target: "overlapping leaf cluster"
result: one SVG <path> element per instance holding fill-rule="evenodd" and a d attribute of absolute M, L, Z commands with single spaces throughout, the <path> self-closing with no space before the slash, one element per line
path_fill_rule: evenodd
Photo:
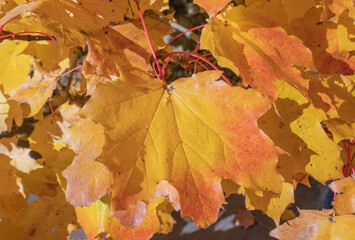
<path fill-rule="evenodd" d="M 301 217 L 272 231 L 271 235 L 283 239 L 319 239 L 330 233 L 332 238 L 354 239 L 355 234 L 351 228 L 355 223 L 354 208 L 354 178 L 349 176 L 352 164 L 351 146 L 355 131 L 355 57 L 354 21 L 355 8 L 353 0 L 247 0 L 227 5 L 229 1 L 195 0 L 210 16 L 201 36 L 201 48 L 210 51 L 220 66 L 228 68 L 243 79 L 241 84 L 232 87 L 220 79 L 222 71 L 204 71 L 187 78 L 181 78 L 168 85 L 156 77 L 150 62 L 151 56 L 150 48 L 134 1 L 39 0 L 35 1 L 9 0 L 0 2 L 2 32 L 42 32 L 54 37 L 57 41 L 31 41 L 1 38 L 0 49 L 0 129 L 3 133 L 0 142 L 0 177 L 2 185 L 0 192 L 0 236 L 18 239 L 64 239 L 78 222 L 90 240 L 103 235 L 116 239 L 149 239 L 153 234 L 171 232 L 174 222 L 170 212 L 179 210 L 181 215 L 193 220 L 197 226 L 205 227 L 215 222 L 226 196 L 233 193 L 245 194 L 246 208 L 262 210 L 279 225 L 279 218 L 288 205 L 294 201 L 293 192 L 298 183 L 308 184 L 308 175 L 325 184 L 327 180 L 345 178 L 331 184 L 331 188 L 338 194 L 333 202 L 335 212 L 321 211 L 301 211 Z M 161 11 L 168 9 L 168 0 L 142 1 L 138 2 L 143 14 L 155 50 L 164 47 L 163 37 L 172 31 Z M 77 47 L 88 48 L 81 73 L 83 79 L 69 90 L 57 83 L 61 73 L 68 69 Z M 34 129 L 30 135 L 17 135 L 10 137 L 6 132 L 14 131 L 13 124 L 18 127 L 28 118 L 35 119 Z M 45 116 L 43 107 L 56 88 L 63 88 L 68 94 L 61 97 L 53 96 L 56 111 Z M 29 143 L 27 148 L 17 146 L 18 138 L 24 139 Z M 30 194 L 36 194 L 40 199 L 28 203 Z M 162 58 L 160 62 L 163 66 L 167 60 Z M 86 103 L 85 96 L 91 96 Z"/>

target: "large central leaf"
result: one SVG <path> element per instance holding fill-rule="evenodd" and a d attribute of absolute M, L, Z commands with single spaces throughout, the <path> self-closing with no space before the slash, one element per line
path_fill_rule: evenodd
<path fill-rule="evenodd" d="M 255 91 L 229 86 L 222 81 L 216 81 L 221 73 L 217 71 L 209 71 L 184 79 L 177 80 L 167 87 L 157 80 L 152 79 L 151 83 L 133 84 L 121 82 L 104 82 L 96 87 L 96 91 L 85 106 L 82 113 L 88 118 L 99 123 L 105 127 L 106 142 L 100 160 L 114 173 L 114 182 L 112 188 L 112 210 L 117 211 L 143 200 L 147 203 L 153 198 L 157 183 L 165 179 L 176 188 L 180 196 L 181 214 L 189 216 L 201 227 L 216 221 L 220 205 L 225 201 L 220 182 L 222 178 L 228 178 L 241 185 L 256 190 L 270 190 L 279 194 L 283 178 L 276 171 L 277 158 L 281 151 L 257 126 L 257 119 L 270 108 L 270 101 Z"/>

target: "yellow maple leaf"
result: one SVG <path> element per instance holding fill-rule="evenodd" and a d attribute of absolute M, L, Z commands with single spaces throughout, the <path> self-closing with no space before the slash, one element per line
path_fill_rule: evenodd
<path fill-rule="evenodd" d="M 34 64 L 34 73 L 32 78 L 25 82 L 21 83 L 16 92 L 12 97 L 19 103 L 27 103 L 31 108 L 31 112 L 27 115 L 30 117 L 36 115 L 40 110 L 46 102 L 47 100 L 52 94 L 56 86 L 57 81 L 60 76 L 59 74 L 60 68 L 54 71 L 48 72 L 44 71 L 40 66 Z"/>
<path fill-rule="evenodd" d="M 324 184 L 327 180 L 340 178 L 343 176 L 342 169 L 343 163 L 340 158 L 340 154 L 341 148 L 329 138 L 322 128 L 321 121 L 327 119 L 324 113 L 318 111 L 306 97 L 299 91 L 288 83 L 276 81 L 280 94 L 279 98 L 275 103 L 275 109 L 270 111 L 260 118 L 258 122 L 260 126 L 274 142 L 289 154 L 280 156 L 278 166 L 279 171 L 289 183 L 293 183 L 293 177 L 299 172 L 307 173 Z"/>
<path fill-rule="evenodd" d="M 68 132 L 64 132 L 62 141 L 72 147 L 73 151 L 78 154 L 74 159 L 71 165 L 66 168 L 61 174 L 67 179 L 66 197 L 73 206 L 89 206 L 90 204 L 108 193 L 112 182 L 112 175 L 103 163 L 95 161 L 100 154 L 104 143 L 103 127 L 88 120 L 84 119 L 77 124 L 71 127 Z M 86 172 L 84 178 L 81 173 L 82 171 Z"/>
<path fill-rule="evenodd" d="M 190 78 L 177 80 L 167 87 L 160 81 L 152 79 L 148 82 L 142 82 L 136 85 L 128 82 L 104 82 L 97 86 L 95 92 L 80 113 L 105 127 L 106 142 L 99 160 L 105 164 L 114 175 L 112 189 L 112 203 L 114 212 L 141 201 L 148 202 L 153 197 L 157 184 L 165 179 L 179 191 L 182 216 L 190 216 L 198 226 L 206 226 L 216 220 L 220 206 L 225 201 L 220 183 L 222 177 L 231 179 L 235 182 L 251 189 L 262 189 L 280 193 L 282 178 L 276 171 L 277 157 L 282 151 L 273 144 L 257 126 L 256 119 L 270 108 L 270 102 L 255 91 L 229 86 L 222 81 L 216 81 L 221 73 L 217 71 L 202 72 Z"/>
<path fill-rule="evenodd" d="M 28 80 L 28 74 L 31 68 L 32 64 L 32 60 L 31 56 L 21 54 L 27 47 L 29 43 L 24 41 L 10 41 L 6 40 L 0 43 L 0 74 L 1 84 L 4 89 L 4 93 L 11 96 L 16 92 L 20 84 Z"/>

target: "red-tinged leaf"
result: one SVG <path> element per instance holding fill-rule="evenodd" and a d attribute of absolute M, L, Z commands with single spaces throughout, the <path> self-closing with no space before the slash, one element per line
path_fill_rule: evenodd
<path fill-rule="evenodd" d="M 66 144 L 70 146 L 76 154 L 83 155 L 87 158 L 94 160 L 101 154 L 102 148 L 104 144 L 105 139 L 103 134 L 105 129 L 100 125 L 86 119 L 80 119 L 78 123 L 75 124 L 69 128 L 62 127 L 63 133 L 64 131 L 62 141 Z"/>
<path fill-rule="evenodd" d="M 167 197 L 168 197 L 169 202 L 170 202 L 176 211 L 178 211 L 181 209 L 180 204 L 180 199 L 179 194 L 176 188 L 170 184 L 169 183 L 168 181 L 164 180 L 158 184 L 156 188 L 155 197 L 158 198 L 162 196 Z"/>
<path fill-rule="evenodd" d="M 250 85 L 260 92 L 268 95 L 275 101 L 279 93 L 275 84 L 276 79 L 287 81 L 301 90 L 306 91 L 308 88 L 308 81 L 302 77 L 300 72 L 294 66 L 296 65 L 314 69 L 311 52 L 302 44 L 301 40 L 294 36 L 289 36 L 274 17 L 272 11 L 268 12 L 264 9 L 257 7 L 246 8 L 242 6 L 237 6 L 215 19 L 210 19 L 201 36 L 201 48 L 205 48 L 211 51 L 220 65 L 229 68 L 242 77 L 245 84 Z"/>
<path fill-rule="evenodd" d="M 106 196 L 100 200 L 98 200 L 92 204 L 88 207 L 77 207 L 76 210 L 78 221 L 83 228 L 86 235 L 90 240 L 95 238 L 98 235 L 106 232 L 110 236 L 114 239 L 131 240 L 142 240 L 149 239 L 155 233 L 159 231 L 159 227 L 160 223 L 158 217 L 156 213 L 156 207 L 164 201 L 164 198 L 154 200 L 152 203 L 148 204 L 146 212 L 147 216 L 143 220 L 139 226 L 132 228 L 124 226 L 120 223 L 119 219 L 115 217 L 111 218 L 109 216 L 109 200 Z"/>
<path fill-rule="evenodd" d="M 65 130 L 63 142 L 68 144 L 72 148 L 74 152 L 78 154 L 71 165 L 63 171 L 63 175 L 67 180 L 66 199 L 74 206 L 89 206 L 90 204 L 108 193 L 112 182 L 112 175 L 105 165 L 95 160 L 101 153 L 104 142 L 103 127 L 88 120 L 83 119 L 77 124 L 73 126 L 68 130 Z M 80 175 L 82 171 L 86 172 L 85 176 Z"/>
<path fill-rule="evenodd" d="M 308 48 L 312 51 L 314 62 L 318 72 L 324 74 L 336 74 L 353 75 L 355 67 L 355 62 L 354 58 L 351 54 L 351 49 L 347 49 L 346 47 L 349 41 L 349 38 L 346 28 L 333 22 L 321 22 L 320 20 L 322 12 L 322 9 L 318 8 L 312 8 L 303 18 L 297 19 L 288 27 L 288 33 L 296 36 L 300 38 Z"/>
<path fill-rule="evenodd" d="M 112 176 L 109 170 L 103 164 L 92 159 L 88 158 L 84 155 L 80 155 L 75 157 L 72 164 L 63 171 L 63 175 L 67 181 L 66 197 L 68 202 L 69 202 L 74 206 L 89 206 L 90 204 L 108 193 L 110 187 L 112 182 Z M 87 173 L 84 175 L 80 174 L 83 172 Z"/>
<path fill-rule="evenodd" d="M 220 182 L 222 178 L 229 178 L 238 183 L 252 189 L 263 189 L 280 193 L 282 177 L 276 172 L 277 157 L 282 151 L 273 144 L 257 126 L 256 119 L 270 108 L 270 102 L 255 91 L 232 87 L 221 81 L 217 81 L 221 72 L 205 72 L 191 78 L 181 79 L 173 83 L 166 89 L 162 83 L 151 79 L 151 83 L 132 84 L 128 82 L 104 82 L 97 86 L 96 91 L 84 107 L 82 114 L 105 127 L 106 142 L 100 160 L 114 173 L 114 181 L 112 187 L 112 211 L 125 209 L 141 201 L 148 203 L 155 193 L 158 183 L 166 179 L 178 191 L 180 198 L 181 214 L 192 218 L 198 226 L 205 226 L 216 221 L 219 209 L 224 200 Z M 102 98 L 102 96 L 113 96 L 110 98 Z"/>

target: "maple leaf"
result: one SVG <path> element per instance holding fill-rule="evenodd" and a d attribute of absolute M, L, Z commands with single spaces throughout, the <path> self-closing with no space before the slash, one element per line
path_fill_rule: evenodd
<path fill-rule="evenodd" d="M 6 40 L 0 43 L 0 74 L 1 84 L 3 88 L 3 94 L 12 96 L 16 92 L 20 84 L 28 80 L 28 74 L 32 66 L 32 60 L 31 56 L 25 55 L 21 53 L 28 47 L 28 42 L 20 41 L 10 41 Z"/>
<path fill-rule="evenodd" d="M 58 68 L 58 63 L 62 61 L 66 57 L 62 53 L 57 43 L 50 41 L 31 41 L 27 42 L 23 41 L 28 46 L 23 50 L 22 54 L 30 56 L 42 63 L 41 64 L 41 67 L 47 71 L 50 71 L 54 69 Z M 40 33 L 45 33 L 48 31 L 41 24 L 38 20 L 38 17 L 34 15 L 23 14 L 23 17 L 19 16 L 9 22 L 4 26 L 2 30 L 11 32 L 15 33 L 22 32 L 29 32 L 34 31 Z"/>
<path fill-rule="evenodd" d="M 80 113 L 105 127 L 106 142 L 100 160 L 114 173 L 114 181 L 112 187 L 112 199 L 113 211 L 123 209 L 142 200 L 148 203 L 153 196 L 158 182 L 166 180 L 179 191 L 182 216 L 190 216 L 198 226 L 206 226 L 217 219 L 218 211 L 224 199 L 220 183 L 221 177 L 228 178 L 251 189 L 263 189 L 280 193 L 282 177 L 276 172 L 277 155 L 282 151 L 274 145 L 257 126 L 256 119 L 271 107 L 269 101 L 254 91 L 228 87 L 223 81 L 215 81 L 222 74 L 217 71 L 200 73 L 193 77 L 176 81 L 167 88 L 160 81 L 152 79 L 150 83 L 131 84 L 127 82 L 104 82 L 97 86 L 95 92 Z M 113 96 L 108 99 L 102 96 Z"/>
<path fill-rule="evenodd" d="M 300 172 L 307 173 L 320 182 L 325 183 L 327 180 L 340 178 L 344 175 L 341 171 L 343 164 L 340 158 L 340 154 L 341 148 L 329 138 L 323 129 L 321 122 L 327 118 L 323 112 L 318 111 L 306 97 L 299 91 L 288 83 L 277 81 L 276 84 L 280 93 L 279 99 L 275 103 L 275 109 L 271 110 L 259 119 L 258 123 L 263 130 L 275 143 L 289 154 L 280 156 L 278 164 L 278 170 L 289 183 L 293 183 L 293 176 Z"/>
<path fill-rule="evenodd" d="M 105 46 L 95 46 L 101 50 L 103 56 L 111 60 L 115 64 L 120 66 L 120 71 L 122 68 L 126 68 L 126 70 L 134 70 L 136 69 L 142 71 L 145 75 L 152 71 L 149 61 L 151 54 L 148 42 L 146 40 L 146 36 L 144 31 L 138 28 L 131 23 L 125 23 L 117 26 L 113 26 L 107 30 L 112 46 L 109 47 Z M 153 48 L 157 48 L 155 42 L 152 42 Z M 112 48 L 116 50 L 112 51 Z"/>
<path fill-rule="evenodd" d="M 311 79 L 309 92 L 309 96 L 315 107 L 326 114 L 328 118 L 324 122 L 333 135 L 335 141 L 339 142 L 344 139 L 348 139 L 354 137 L 355 123 L 355 115 L 352 110 L 355 106 L 355 86 L 354 75 L 350 76 L 336 75 L 325 76 L 318 74 L 314 74 L 309 78 Z"/>
<path fill-rule="evenodd" d="M 39 65 L 34 65 L 34 73 L 32 78 L 27 81 L 22 83 L 18 88 L 16 92 L 13 97 L 17 102 L 22 103 L 27 103 L 31 106 L 31 111 L 28 117 L 33 116 L 38 113 L 43 106 L 47 100 L 52 94 L 56 86 L 57 81 L 59 77 L 59 73 L 60 69 L 54 71 L 48 72 L 44 71 Z"/>
<path fill-rule="evenodd" d="M 215 221 L 225 196 L 234 193 L 245 194 L 247 208 L 264 210 L 278 226 L 280 215 L 293 200 L 293 191 L 298 183 L 306 183 L 309 175 L 322 182 L 342 177 L 339 141 L 354 137 L 354 68 L 354 2 L 347 0 L 237 0 L 238 7 L 226 6 L 229 1 L 196 0 L 212 17 L 222 10 L 215 18 L 209 19 L 201 38 L 202 46 L 210 50 L 220 65 L 231 69 L 254 89 L 231 88 L 218 79 L 222 73 L 209 71 L 178 80 L 167 86 L 157 79 L 152 79 L 151 52 L 165 45 L 161 38 L 172 30 L 168 23 L 172 19 L 173 13 L 166 16 L 158 12 L 168 8 L 168 0 L 143 0 L 139 2 L 147 27 L 143 32 L 136 1 L 40 0 L 30 2 L 23 0 L 0 1 L 0 26 L 11 32 L 35 31 L 55 36 L 59 43 L 40 41 L 27 42 L 0 40 L 0 131 L 13 131 L 13 122 L 20 127 L 25 116 L 32 116 L 37 121 L 29 138 L 21 133 L 21 140 L 28 140 L 30 149 L 16 147 L 17 139 L 3 138 L 0 142 L 1 180 L 9 187 L 0 191 L 0 238 L 29 239 L 63 239 L 68 237 L 68 224 L 75 224 L 74 210 L 65 200 L 76 206 L 90 206 L 76 208 L 77 218 L 91 240 L 104 232 L 112 239 L 149 239 L 154 233 L 170 233 L 175 222 L 171 214 L 174 209 L 204 228 Z M 67 103 L 59 106 L 54 113 L 44 116 L 42 107 L 55 88 L 60 66 L 63 70 L 72 57 L 73 48 L 88 46 L 80 92 L 70 98 L 76 105 Z M 321 239 L 334 227 L 344 231 L 328 238 L 354 238 L 354 231 L 348 227 L 354 225 L 354 215 L 330 217 L 330 212 L 302 212 L 300 217 L 289 224 L 303 222 L 304 230 L 294 230 L 303 240 L 318 234 Z M 332 183 L 331 187 L 338 192 L 334 204 L 337 214 L 353 213 L 353 179 L 349 177 Z M 286 239 L 289 226 L 283 225 L 270 234 Z M 335 143 L 324 132 L 321 123 L 325 123 L 334 136 Z M 80 100 L 76 96 L 87 93 L 92 98 L 86 103 Z M 27 204 L 29 194 L 36 194 L 40 199 Z M 35 161 L 29 155 L 31 148 L 41 157 Z M 309 222 L 314 220 L 321 224 L 309 226 Z M 61 86 L 54 93 L 61 95 Z M 149 31 L 152 42 L 146 40 Z M 78 115 L 79 104 L 84 106 Z M 28 74 L 33 66 L 33 77 Z"/>
<path fill-rule="evenodd" d="M 83 228 L 86 234 L 89 239 L 94 239 L 94 237 L 101 233 L 107 232 L 111 235 L 113 239 L 134 240 L 141 240 L 148 239 L 155 233 L 159 231 L 159 226 L 160 222 L 156 212 L 156 208 L 165 201 L 165 198 L 155 199 L 152 203 L 148 204 L 146 212 L 147 215 L 141 223 L 140 225 L 134 228 L 130 228 L 122 225 L 117 217 L 109 218 L 110 206 L 108 197 L 105 197 L 93 203 L 88 207 L 77 207 L 75 208 L 78 219 L 78 221 Z M 131 217 L 134 218 L 134 215 Z"/>
<path fill-rule="evenodd" d="M 78 4 L 72 1 L 65 0 L 58 2 L 56 2 L 45 0 L 26 3 L 21 5 L 20 5 L 8 12 L 6 14 L 0 21 L 0 25 L 19 14 L 30 12 L 36 15 L 45 29 L 47 34 L 55 36 L 64 54 L 62 55 L 69 55 L 69 51 L 71 51 L 78 46 L 85 47 L 85 42 L 87 38 L 95 36 L 99 38 L 105 38 L 104 29 L 106 25 L 105 21 Z"/>
<path fill-rule="evenodd" d="M 355 213 L 355 181 L 354 177 L 347 177 L 331 183 L 329 186 L 337 195 L 335 195 L 334 199 L 333 206 L 336 211 L 337 215 L 342 215 Z"/>
<path fill-rule="evenodd" d="M 221 66 L 231 68 L 237 75 L 241 75 L 245 84 L 250 85 L 260 92 L 268 95 L 275 101 L 279 93 L 275 84 L 276 79 L 282 80 L 292 84 L 302 91 L 308 89 L 308 82 L 301 75 L 301 73 L 293 65 L 303 66 L 307 68 L 314 69 L 311 52 L 302 44 L 301 40 L 294 36 L 289 36 L 283 28 L 278 23 L 280 20 L 273 16 L 273 12 L 263 8 L 238 6 L 218 16 L 217 19 L 209 19 L 207 24 L 202 33 L 201 40 L 201 48 L 205 48 L 211 51 Z"/>
<path fill-rule="evenodd" d="M 229 0 L 194 0 L 194 3 L 199 5 L 206 10 L 206 11 L 209 15 L 211 17 L 215 16 L 218 12 L 230 2 Z"/>
<path fill-rule="evenodd" d="M 329 210 L 324 210 L 320 211 L 312 210 L 300 210 L 300 216 L 293 220 L 287 222 L 270 232 L 270 236 L 277 238 L 281 240 L 316 239 L 339 239 L 350 240 L 355 237 L 355 231 L 353 227 L 355 223 L 355 215 L 347 215 L 331 217 L 332 209 Z"/>
<path fill-rule="evenodd" d="M 23 110 L 18 104 L 26 103 L 30 105 L 31 109 L 28 115 L 29 117 L 37 114 L 47 100 L 51 95 L 56 85 L 56 81 L 59 77 L 59 70 L 46 72 L 38 65 L 34 63 L 34 72 L 33 77 L 28 77 L 32 64 L 32 59 L 29 55 L 24 55 L 23 51 L 28 47 L 28 43 L 17 41 L 5 41 L 1 43 L 0 54 L 4 57 L 2 61 L 7 60 L 1 64 L 0 71 L 1 85 L 3 88 L 3 93 L 1 97 L 2 120 L 1 129 L 4 130 L 6 125 L 10 131 L 13 118 L 18 126 L 22 126 L 23 116 Z"/>
<path fill-rule="evenodd" d="M 0 223 L 0 237 L 10 233 L 7 237 L 15 236 L 16 239 L 23 240 L 28 239 L 32 240 L 39 239 L 66 239 L 69 234 L 67 229 L 69 224 L 75 224 L 75 211 L 69 204 L 65 202 L 65 198 L 63 192 L 58 192 L 55 197 L 48 197 L 44 199 L 38 199 L 27 204 L 25 199 L 20 195 L 12 195 L 12 197 L 7 199 L 1 199 L 0 202 L 1 206 L 6 206 L 7 210 L 2 207 L 0 212 L 3 220 Z M 13 233 L 11 230 L 15 228 L 17 232 Z M 22 238 L 16 238 L 19 234 Z M 12 217 L 8 215 L 12 213 Z M 54 227 L 56 231 L 52 231 Z"/>
<path fill-rule="evenodd" d="M 30 149 L 40 154 L 41 158 L 36 161 L 41 162 L 46 168 L 50 168 L 56 174 L 57 180 L 61 187 L 64 189 L 66 188 L 66 180 L 63 176 L 62 173 L 72 162 L 75 156 L 72 150 L 67 147 L 61 140 L 62 134 L 63 134 L 62 129 L 65 126 L 69 127 L 71 125 L 78 119 L 74 116 L 70 115 L 72 112 L 77 110 L 77 108 L 64 104 L 58 108 L 55 113 L 44 117 L 42 112 L 38 113 L 34 118 L 38 121 L 34 125 L 34 129 L 29 138 L 30 145 Z M 68 112 L 62 114 L 66 110 Z M 63 126 L 59 126 L 60 122 Z M 69 118 L 65 115 L 68 114 Z M 62 118 L 66 117 L 65 120 Z"/>
<path fill-rule="evenodd" d="M 83 155 L 78 155 L 80 156 L 75 157 L 72 164 L 65 169 L 62 174 L 66 178 L 67 182 L 66 195 L 67 200 L 74 206 L 89 206 L 93 202 L 104 195 L 106 195 L 111 185 L 112 179 L 111 174 L 103 164 L 99 162 L 94 161 L 93 159 L 87 158 Z M 87 174 L 83 175 L 81 174 L 84 170 Z"/>
<path fill-rule="evenodd" d="M 112 75 L 119 77 L 122 72 L 134 71 L 138 71 L 140 76 L 144 76 L 145 75 L 149 77 L 149 72 L 153 72 L 149 62 L 149 60 L 151 55 L 144 31 L 141 30 L 131 23 L 128 23 L 106 28 L 107 34 L 107 38 L 105 41 L 110 44 L 101 45 L 100 42 L 88 41 L 89 51 L 84 63 L 84 69 L 86 74 L 94 74 L 108 78 Z M 155 47 L 154 41 L 153 43 Z"/>
<path fill-rule="evenodd" d="M 333 22 L 320 22 L 322 12 L 322 8 L 311 8 L 304 17 L 294 20 L 290 25 L 286 27 L 288 33 L 296 36 L 302 40 L 305 46 L 309 48 L 312 52 L 314 62 L 318 72 L 324 74 L 337 74 L 352 75 L 354 72 L 354 58 L 351 54 L 354 42 L 349 38 L 348 31 L 352 31 L 353 25 L 352 23 L 342 22 L 342 24 L 337 24 Z"/>
<path fill-rule="evenodd" d="M 133 35 L 124 36 L 112 30 L 112 26 L 108 26 L 105 16 L 100 15 L 100 11 L 107 11 L 98 4 L 82 4 L 68 0 L 64 0 L 59 2 L 55 2 L 46 0 L 41 0 L 20 5 L 8 12 L 0 21 L 0 25 L 19 14 L 30 12 L 36 15 L 45 30 L 45 33 L 54 36 L 58 42 L 63 56 L 69 56 L 73 49 L 79 46 L 85 49 L 85 44 L 88 39 L 94 40 L 98 43 L 104 43 L 107 50 L 114 49 L 122 53 L 125 48 L 135 49 L 127 46 L 127 38 Z M 155 1 L 141 1 L 140 5 L 142 10 L 147 9 L 157 9 L 164 10 L 168 5 L 168 0 L 157 0 Z M 139 16 L 135 4 L 131 4 L 132 8 L 128 7 L 122 9 L 133 9 L 135 16 Z M 121 3 L 113 2 L 117 7 L 122 8 Z M 135 48 L 139 51 L 143 50 L 140 48 Z M 105 4 L 111 4 L 107 0 Z M 99 8 L 101 9 L 99 12 L 95 11 Z M 92 8 L 93 11 L 89 11 L 88 9 Z M 128 4 L 125 0 L 123 4 Z M 115 35 L 111 36 L 113 31 Z M 123 59 L 122 63 L 126 62 Z M 132 45 L 133 43 L 128 41 Z"/>
<path fill-rule="evenodd" d="M 88 158 L 92 159 L 96 159 L 100 155 L 102 148 L 104 144 L 104 128 L 100 125 L 86 119 L 78 119 L 80 120 L 74 119 L 76 123 L 72 125 L 68 128 L 62 127 L 63 134 L 62 138 L 62 142 L 70 146 L 76 154 L 80 154 Z M 70 113 L 70 107 L 67 111 Z M 79 108 L 73 108 L 76 110 Z"/>
<path fill-rule="evenodd" d="M 71 127 L 68 132 L 64 132 L 62 142 L 72 147 L 73 151 L 78 154 L 74 159 L 71 165 L 63 171 L 62 175 L 66 178 L 67 182 L 66 195 L 67 200 L 74 206 L 88 206 L 93 202 L 105 195 L 106 195 L 111 185 L 112 179 L 111 172 L 101 163 L 94 160 L 100 155 L 104 142 L 103 127 L 88 120 L 83 119 L 77 124 Z M 83 171 L 87 172 L 84 177 L 79 173 Z"/>
<path fill-rule="evenodd" d="M 17 194 L 6 195 L 0 196 L 0 213 L 1 217 L 0 236 L 7 236 L 14 237 L 18 239 L 40 239 L 44 238 L 59 239 L 63 239 L 68 236 L 67 224 L 74 224 L 75 220 L 74 209 L 65 200 L 64 194 L 60 188 L 55 174 L 52 169 L 45 166 L 38 168 L 32 164 L 26 163 L 28 157 L 23 155 L 20 150 L 16 150 L 13 144 L 11 143 L 12 150 L 8 149 L 10 157 L 3 158 L 1 153 L 1 163 L 4 160 L 13 161 L 10 163 L 20 170 L 16 172 L 17 184 L 20 188 Z M 37 195 L 41 199 L 29 201 L 31 193 Z M 9 184 L 7 191 L 10 191 L 12 185 Z M 20 166 L 18 158 L 22 161 Z M 3 229 L 6 225 L 7 229 Z M 51 230 L 55 227 L 55 231 Z M 13 232 L 14 228 L 17 231 Z"/>

